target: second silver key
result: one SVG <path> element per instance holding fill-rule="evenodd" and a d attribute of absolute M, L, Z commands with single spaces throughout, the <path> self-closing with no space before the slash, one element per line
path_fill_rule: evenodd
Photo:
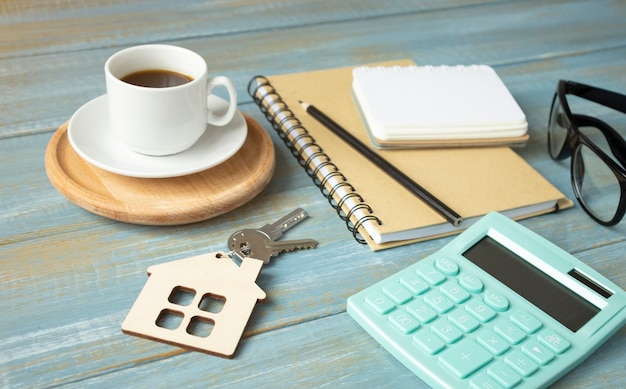
<path fill-rule="evenodd" d="M 283 233 L 300 222 L 304 219 L 308 217 L 308 215 L 305 210 L 301 208 L 298 208 L 279 219 L 273 223 L 267 224 L 257 229 L 266 234 L 267 234 L 271 241 L 275 241 L 282 237 Z"/>

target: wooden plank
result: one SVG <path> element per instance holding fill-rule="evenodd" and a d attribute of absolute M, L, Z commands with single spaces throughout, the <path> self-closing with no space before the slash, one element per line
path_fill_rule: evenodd
<path fill-rule="evenodd" d="M 0 53 L 0 57 L 20 57 L 115 46 L 126 46 L 144 42 L 184 40 L 202 37 L 206 38 L 240 34 L 244 32 L 287 29 L 292 27 L 364 19 L 373 19 L 402 14 L 411 14 L 458 7 L 466 7 L 492 3 L 484 0 L 431 0 L 418 2 L 406 1 L 381 2 L 373 0 L 339 2 L 331 0 L 283 1 L 278 5 L 267 2 L 259 2 L 243 0 L 229 1 L 187 1 L 183 3 L 164 0 L 152 1 L 132 1 L 116 0 L 104 2 L 62 2 L 47 0 L 24 1 L 16 0 L 4 0 L 0 6 Z"/>
<path fill-rule="evenodd" d="M 58 327 L 56 331 L 33 333 L 38 338 L 39 346 L 57 345 L 46 357 L 33 358 L 38 368 L 48 370 L 50 359 L 59 359 L 63 363 L 82 362 L 78 370 L 65 377 L 67 370 L 58 371 L 52 378 L 53 383 L 107 386 L 123 383 L 134 387 L 211 384 L 216 387 L 233 385 L 242 386 L 252 385 L 263 387 L 282 382 L 304 387 L 318 386 L 325 383 L 342 384 L 353 386 L 365 385 L 385 386 L 385 382 L 418 387 L 426 387 L 360 329 L 345 312 L 294 325 L 244 339 L 235 360 L 225 360 L 168 348 L 162 345 L 131 338 L 123 339 L 110 330 L 122 318 L 116 314 L 99 316 L 98 320 L 88 320 L 68 328 Z M 618 381 L 626 376 L 622 369 L 614 369 L 606 364 L 607 359 L 619 355 L 626 340 L 625 327 L 577 369 L 557 383 L 555 387 L 585 387 L 593 381 L 597 388 L 605 381 L 608 386 L 614 379 Z M 111 365 L 103 364 L 99 358 L 118 355 L 124 349 L 154 349 L 155 354 L 151 360 L 138 359 Z M 22 368 L 12 370 L 18 383 L 23 379 L 36 386 L 44 385 L 50 378 L 38 376 L 30 379 Z M 614 255 L 607 248 L 579 257 L 587 263 L 596 256 Z M 41 348 L 28 347 L 20 349 L 22 356 L 31 353 L 31 358 L 44 353 Z M 622 252 L 626 247 L 623 243 L 610 249 Z M 80 329 L 81 336 L 76 338 L 71 330 Z M 82 348 L 86 347 L 101 347 L 97 351 Z M 173 369 L 177 374 L 162 374 Z M 259 350 L 263 350 L 263 356 L 259 357 Z M 386 374 L 374 374 L 383 370 Z M 122 362 L 118 359 L 110 362 Z"/>
<path fill-rule="evenodd" d="M 539 2 L 530 7 L 525 3 L 516 2 L 439 10 L 431 12 L 399 15 L 370 19 L 357 19 L 331 25 L 332 29 L 306 24 L 276 31 L 264 30 L 215 37 L 209 46 L 206 37 L 168 41 L 190 48 L 205 57 L 213 74 L 225 74 L 233 79 L 243 103 L 248 102 L 244 87 L 255 73 L 282 73 L 317 68 L 348 65 L 408 57 L 421 64 L 467 64 L 474 63 L 503 64 L 561 55 L 620 47 L 626 44 L 626 31 L 621 16 L 626 13 L 624 3 L 605 2 L 602 7 L 584 0 L 568 4 L 568 18 L 555 18 L 555 13 L 562 11 L 562 4 Z M 102 68 L 107 58 L 118 50 L 118 46 L 35 57 L 1 59 L 0 83 L 4 84 L 2 108 L 4 115 L 0 116 L 0 138 L 49 131 L 61 125 L 82 104 L 105 92 Z M 417 26 L 414 33 L 406 33 L 406 26 Z M 600 18 L 605 22 L 598 26 L 595 18 Z"/>

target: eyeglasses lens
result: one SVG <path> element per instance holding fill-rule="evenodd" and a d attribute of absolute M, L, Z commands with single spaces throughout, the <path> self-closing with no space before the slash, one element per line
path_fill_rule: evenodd
<path fill-rule="evenodd" d="M 549 151 L 552 157 L 556 159 L 559 155 L 565 144 L 567 138 L 568 130 L 570 123 L 563 110 L 559 97 L 555 95 L 552 106 L 548 129 L 548 139 Z"/>
<path fill-rule="evenodd" d="M 578 189 L 581 201 L 590 213 L 600 220 L 607 223 L 611 221 L 617 212 L 617 208 L 620 202 L 621 192 L 621 188 L 618 179 L 609 167 L 590 149 L 586 146 L 581 144 L 572 157 L 572 171 L 575 184 Z"/>

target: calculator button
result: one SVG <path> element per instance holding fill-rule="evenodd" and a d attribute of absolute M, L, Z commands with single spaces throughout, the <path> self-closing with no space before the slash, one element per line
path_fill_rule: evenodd
<path fill-rule="evenodd" d="M 558 333 L 549 329 L 547 329 L 539 333 L 538 337 L 539 341 L 546 346 L 555 353 L 560 354 L 567 350 L 570 346 L 570 343 Z"/>
<path fill-rule="evenodd" d="M 523 378 L 518 374 L 511 368 L 507 366 L 501 362 L 496 362 L 487 369 L 489 375 L 493 378 L 500 384 L 506 388 L 511 388 L 518 384 Z"/>
<path fill-rule="evenodd" d="M 433 286 L 437 285 L 443 282 L 446 278 L 442 273 L 435 269 L 432 265 L 428 264 L 424 264 L 417 268 L 416 273 L 421 277 L 428 283 Z"/>
<path fill-rule="evenodd" d="M 388 316 L 388 321 L 392 323 L 395 327 L 403 333 L 408 334 L 414 332 L 419 326 L 419 322 L 414 318 L 404 309 L 400 309 L 392 313 Z"/>
<path fill-rule="evenodd" d="M 424 295 L 423 299 L 427 304 L 440 313 L 446 313 L 454 307 L 454 303 L 444 296 L 441 292 L 437 291 L 431 291 Z"/>
<path fill-rule="evenodd" d="M 409 274 L 401 277 L 400 282 L 406 288 L 415 295 L 419 295 L 425 292 L 429 289 L 429 285 L 421 278 L 415 274 Z"/>
<path fill-rule="evenodd" d="M 383 286 L 383 292 L 397 304 L 403 304 L 411 300 L 413 296 L 412 293 L 402 286 L 397 282 L 393 281 L 388 283 Z"/>
<path fill-rule="evenodd" d="M 501 294 L 496 292 L 490 291 L 486 291 L 484 295 L 484 302 L 496 311 L 503 312 L 507 310 L 509 306 L 508 300 Z"/>
<path fill-rule="evenodd" d="M 407 311 L 415 317 L 422 323 L 427 323 L 433 320 L 438 316 L 436 312 L 422 301 L 418 300 L 415 300 L 406 305 Z"/>
<path fill-rule="evenodd" d="M 441 338 L 441 339 L 450 344 L 455 342 L 459 340 L 464 334 L 455 326 L 451 322 L 446 319 L 440 319 L 436 321 L 431 325 L 431 330 Z"/>
<path fill-rule="evenodd" d="M 465 378 L 467 377 L 491 361 L 492 357 L 489 353 L 473 341 L 468 339 L 465 339 L 458 344 L 441 353 L 438 358 L 439 362 L 459 378 Z"/>
<path fill-rule="evenodd" d="M 551 361 L 556 356 L 551 351 L 541 344 L 534 340 L 530 340 L 522 345 L 522 351 L 540 365 L 545 365 Z"/>
<path fill-rule="evenodd" d="M 502 322 L 497 323 L 494 327 L 495 332 L 499 334 L 511 344 L 517 344 L 523 340 L 527 336 L 524 332 L 511 322 L 502 321 Z"/>
<path fill-rule="evenodd" d="M 482 281 L 474 276 L 467 274 L 463 274 L 459 277 L 460 285 L 467 290 L 472 293 L 480 293 L 483 289 L 483 285 Z"/>
<path fill-rule="evenodd" d="M 473 317 L 465 311 L 461 309 L 457 309 L 448 315 L 448 319 L 460 329 L 464 332 L 468 333 L 472 332 L 477 329 L 480 325 L 479 321 Z"/>
<path fill-rule="evenodd" d="M 496 316 L 496 312 L 480 300 L 472 300 L 465 305 L 465 309 L 469 312 L 475 317 L 482 322 L 485 323 L 491 320 Z"/>
<path fill-rule="evenodd" d="M 452 260 L 448 258 L 444 257 L 438 257 L 435 261 L 435 267 L 444 274 L 450 276 L 454 276 L 459 272 L 459 268 L 457 264 Z"/>
<path fill-rule="evenodd" d="M 365 301 L 369 307 L 379 314 L 385 314 L 389 312 L 395 308 L 395 303 L 389 298 L 379 292 L 375 292 L 370 294 L 365 297 Z"/>
<path fill-rule="evenodd" d="M 500 355 L 509 349 L 509 344 L 503 338 L 491 331 L 483 331 L 477 338 L 478 343 L 485 347 L 490 352 L 495 355 Z"/>
<path fill-rule="evenodd" d="M 537 331 L 542 327 L 542 323 L 537 319 L 533 316 L 527 312 L 521 310 L 517 310 L 512 313 L 510 319 L 517 325 L 522 329 L 528 333 L 531 334 Z"/>
<path fill-rule="evenodd" d="M 469 386 L 472 389 L 496 389 L 503 388 L 485 373 L 480 373 L 470 379 Z"/>
<path fill-rule="evenodd" d="M 460 287 L 458 283 L 454 280 L 449 280 L 440 287 L 440 291 L 453 301 L 454 303 L 459 304 L 464 302 L 470 298 L 470 294 L 464 289 Z"/>
<path fill-rule="evenodd" d="M 528 377 L 537 371 L 538 365 L 532 360 L 521 352 L 516 350 L 506 355 L 505 360 L 506 363 L 524 377 Z"/>
<path fill-rule="evenodd" d="M 435 335 L 428 329 L 424 329 L 426 328 L 420 330 L 413 335 L 413 340 L 422 350 L 431 355 L 435 355 L 436 354 L 445 348 L 445 344 L 440 338 Z"/>

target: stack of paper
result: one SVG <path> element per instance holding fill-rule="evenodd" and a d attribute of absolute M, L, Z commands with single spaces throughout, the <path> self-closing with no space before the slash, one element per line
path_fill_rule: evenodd
<path fill-rule="evenodd" d="M 526 117 L 506 86 L 491 67 L 484 65 L 467 66 L 424 66 L 360 67 L 353 69 L 352 92 L 372 141 L 376 147 L 405 147 L 523 145 L 528 139 Z"/>

